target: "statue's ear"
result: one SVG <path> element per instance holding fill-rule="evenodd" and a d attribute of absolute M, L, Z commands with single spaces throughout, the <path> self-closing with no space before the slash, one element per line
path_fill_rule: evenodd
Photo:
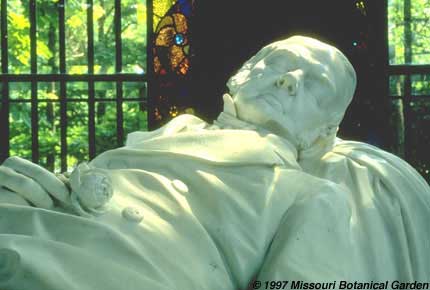
<path fill-rule="evenodd" d="M 226 113 L 227 113 L 235 117 L 237 117 L 237 114 L 234 102 L 232 98 L 229 94 L 228 95 L 227 93 L 223 95 L 223 99 L 224 105 L 223 112 Z"/>

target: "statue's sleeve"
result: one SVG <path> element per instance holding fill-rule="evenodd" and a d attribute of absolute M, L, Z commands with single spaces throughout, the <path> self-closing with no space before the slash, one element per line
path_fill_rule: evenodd
<path fill-rule="evenodd" d="M 165 125 L 155 130 L 151 131 L 139 131 L 133 132 L 127 135 L 126 146 L 132 146 L 148 140 L 154 138 L 164 136 L 169 136 L 180 132 L 193 131 L 205 128 L 209 125 L 205 122 L 199 118 L 195 116 L 187 114 L 183 114 L 173 119 Z"/>
<path fill-rule="evenodd" d="M 279 228 L 257 279 L 264 281 L 288 280 L 291 286 L 292 281 L 301 281 L 311 283 L 336 282 L 334 289 L 340 288 L 341 281 L 368 283 L 389 281 L 389 285 L 394 281 L 408 282 L 412 281 L 425 282 L 429 275 L 430 232 L 428 224 L 430 213 L 430 189 L 423 178 L 410 166 L 396 156 L 364 143 L 347 141 L 339 143 L 311 173 L 321 178 L 323 187 L 311 185 L 311 180 L 319 180 L 311 175 L 307 180 L 307 184 L 297 200 L 289 208 Z"/>
<path fill-rule="evenodd" d="M 296 199 L 287 210 L 269 249 L 262 267 L 256 279 L 264 285 L 274 281 L 289 281 L 286 289 L 290 289 L 292 281 L 319 282 L 329 282 L 343 280 L 348 280 L 351 268 L 354 262 L 349 255 L 352 247 L 350 236 L 350 207 L 346 198 L 347 189 L 331 182 L 304 174 L 294 181 L 298 189 Z"/>

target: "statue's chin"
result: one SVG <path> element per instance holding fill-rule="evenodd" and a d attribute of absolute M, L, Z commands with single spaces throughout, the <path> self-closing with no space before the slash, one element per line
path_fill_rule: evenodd
<path fill-rule="evenodd" d="M 236 106 L 239 119 L 245 121 L 276 135 L 282 137 L 290 142 L 298 149 L 305 149 L 311 146 L 319 136 L 320 130 L 317 128 L 305 131 L 300 131 L 299 126 L 290 120 L 279 110 L 274 107 L 273 103 L 269 102 L 264 98 L 257 98 L 252 101 L 244 103 L 237 102 Z"/>
<path fill-rule="evenodd" d="M 285 118 L 275 119 L 277 118 L 265 118 L 264 120 L 260 119 L 256 122 L 248 121 L 259 127 L 266 130 L 271 133 L 279 136 L 287 140 L 298 150 L 304 150 L 312 147 L 322 134 L 323 127 L 316 127 L 312 129 L 306 130 L 300 130 L 297 125 L 287 121 Z"/>
<path fill-rule="evenodd" d="M 244 102 L 236 101 L 236 108 L 239 120 L 240 119 L 257 125 L 261 125 L 270 122 L 273 118 L 281 120 L 282 118 L 282 109 L 276 109 L 274 101 L 269 101 L 265 98 L 253 98 L 255 99 Z"/>

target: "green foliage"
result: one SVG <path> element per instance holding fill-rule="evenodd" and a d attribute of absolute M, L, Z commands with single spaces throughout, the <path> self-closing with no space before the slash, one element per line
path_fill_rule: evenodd
<path fill-rule="evenodd" d="M 389 63 L 393 65 L 416 64 L 430 64 L 430 0 L 388 0 L 388 25 L 389 47 Z M 409 100 L 403 104 L 409 113 L 406 120 L 408 152 L 408 161 L 430 182 L 430 156 L 428 153 L 428 145 L 430 141 L 430 100 L 423 98 L 417 98 L 414 96 L 426 95 L 430 95 L 430 75 L 416 74 L 409 76 L 405 75 L 395 76 L 390 76 L 389 87 L 390 85 L 390 94 L 395 96 L 404 97 L 405 93 L 405 86 L 410 82 L 411 95 Z M 405 140 L 398 140 L 398 144 L 402 144 Z"/>
<path fill-rule="evenodd" d="M 39 102 L 37 108 L 38 113 L 40 164 L 51 170 L 59 171 L 61 167 L 60 154 L 61 147 L 60 138 L 61 134 L 59 82 L 40 82 L 37 88 Z M 146 6 L 143 0 L 121 0 L 121 22 L 123 65 L 122 72 L 141 73 L 146 70 Z M 67 102 L 67 141 L 68 151 L 67 160 L 69 168 L 79 161 L 88 160 L 88 85 L 83 82 L 67 83 L 67 99 L 81 99 L 82 101 Z M 58 0 L 37 0 L 36 7 L 37 39 L 37 73 L 59 73 L 59 47 Z M 67 0 L 65 6 L 66 60 L 66 72 L 73 74 L 84 74 L 88 72 L 87 62 L 88 58 L 87 43 L 87 16 L 88 8 L 85 0 Z M 8 17 L 9 73 L 21 74 L 31 72 L 30 44 L 29 0 L 8 0 Z M 94 30 L 94 73 L 115 73 L 115 44 L 114 1 L 106 0 L 94 0 L 93 10 Z M 96 99 L 112 99 L 112 102 L 96 101 L 96 147 L 97 153 L 114 148 L 123 143 L 124 140 L 116 140 L 117 128 L 116 99 L 116 82 L 96 83 Z M 10 140 L 11 146 L 10 155 L 18 155 L 31 160 L 31 103 L 12 103 L 10 107 Z M 124 131 L 128 133 L 137 130 L 147 130 L 146 110 L 137 102 L 125 102 L 123 106 L 124 114 Z M 30 83 L 10 83 L 10 99 L 28 99 L 30 95 Z M 124 92 L 129 92 L 135 97 L 146 98 L 142 91 L 146 83 L 124 83 L 123 88 Z"/>
<path fill-rule="evenodd" d="M 390 64 L 430 64 L 430 0 L 388 0 L 388 31 L 390 54 Z M 410 10 L 410 21 L 407 21 L 405 10 Z M 410 47 L 410 53 L 406 48 Z"/>

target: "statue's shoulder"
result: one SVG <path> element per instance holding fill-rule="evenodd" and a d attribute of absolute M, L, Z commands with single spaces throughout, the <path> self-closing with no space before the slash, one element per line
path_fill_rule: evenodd
<path fill-rule="evenodd" d="M 140 142 L 146 140 L 163 136 L 168 136 L 183 132 L 194 131 L 207 128 L 209 124 L 203 120 L 193 115 L 188 114 L 184 114 L 176 117 L 163 126 L 155 130 L 151 131 L 139 131 L 133 132 L 127 135 L 127 139 L 126 146 L 135 144 Z"/>
<path fill-rule="evenodd" d="M 193 131 L 206 128 L 210 125 L 200 118 L 196 116 L 189 114 L 183 114 L 174 118 L 162 127 L 156 130 L 159 134 L 163 136 L 170 135 L 182 132 Z"/>
<path fill-rule="evenodd" d="M 427 183 L 424 179 L 408 162 L 397 156 L 373 145 L 356 141 L 348 141 L 338 140 L 333 150 L 334 153 L 340 154 L 352 159 L 362 165 L 371 168 L 381 176 L 392 178 L 395 176 L 403 180 L 406 179 L 410 182 L 418 184 L 424 188 L 426 188 L 426 191 L 430 191 Z"/>
<path fill-rule="evenodd" d="M 333 151 L 337 153 L 341 153 L 342 155 L 346 155 L 355 159 L 364 160 L 372 160 L 376 162 L 380 162 L 384 163 L 389 161 L 397 163 L 400 165 L 405 165 L 410 166 L 406 161 L 395 155 L 376 146 L 367 143 L 356 141 L 342 140 L 337 138 Z"/>

